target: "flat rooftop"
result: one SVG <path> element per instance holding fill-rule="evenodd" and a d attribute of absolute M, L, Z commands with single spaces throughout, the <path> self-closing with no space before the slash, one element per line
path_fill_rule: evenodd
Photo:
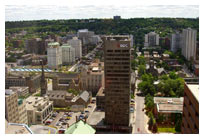
<path fill-rule="evenodd" d="M 20 124 L 16 124 L 8 123 L 6 120 L 5 123 L 5 134 L 33 134 L 31 132 L 33 131 L 29 131 L 29 130 L 28 126 L 27 129 L 24 125 Z"/>
<path fill-rule="evenodd" d="M 48 98 L 40 97 L 31 96 L 27 98 L 26 101 L 26 109 L 28 110 L 32 110 L 37 109 L 38 105 L 39 106 L 41 107 L 42 106 L 48 106 L 46 105 L 48 102 L 49 106 L 52 102 L 51 100 L 50 102 Z"/>
<path fill-rule="evenodd" d="M 15 93 L 14 91 L 10 89 L 6 89 L 5 91 L 5 95 L 8 96 L 9 96 Z"/>
<path fill-rule="evenodd" d="M 199 103 L 199 85 L 197 84 L 187 84 L 188 87 L 194 96 L 198 101 Z"/>
<path fill-rule="evenodd" d="M 35 134 L 56 134 L 57 130 L 57 129 L 51 127 L 39 125 L 33 125 L 30 127 L 31 129 L 34 133 Z"/>
<path fill-rule="evenodd" d="M 59 43 L 57 42 L 52 42 L 48 43 L 48 46 L 59 46 Z"/>
<path fill-rule="evenodd" d="M 165 113 L 182 113 L 183 109 L 183 97 L 178 98 L 162 97 L 154 97 L 154 102 L 156 105 L 158 112 Z"/>
<path fill-rule="evenodd" d="M 87 123 L 91 125 L 103 125 L 103 120 L 105 117 L 105 112 L 101 111 L 94 111 L 90 116 L 88 119 Z"/>

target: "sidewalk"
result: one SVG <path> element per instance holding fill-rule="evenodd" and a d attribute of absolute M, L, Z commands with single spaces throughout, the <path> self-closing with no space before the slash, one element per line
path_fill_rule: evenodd
<path fill-rule="evenodd" d="M 145 129 L 148 134 L 152 134 L 152 132 L 148 130 L 148 124 L 149 118 L 145 113 L 144 117 L 145 127 Z"/>

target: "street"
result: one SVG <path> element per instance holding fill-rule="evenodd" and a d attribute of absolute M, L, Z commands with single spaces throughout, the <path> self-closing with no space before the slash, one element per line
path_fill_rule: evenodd
<path fill-rule="evenodd" d="M 80 61 L 79 61 L 71 67 L 68 71 L 75 71 L 76 67 L 77 69 L 80 63 Z M 85 56 L 87 59 L 90 55 L 91 54 L 98 48 L 101 47 L 102 44 L 98 44 L 92 51 Z"/>
<path fill-rule="evenodd" d="M 134 126 L 136 126 L 132 129 L 134 129 L 133 133 L 136 134 L 146 134 L 148 133 L 145 128 L 146 124 L 145 119 L 145 115 L 144 111 L 141 110 L 144 108 L 144 97 L 138 96 L 136 94 L 135 98 L 136 106 L 136 120 Z"/>
<path fill-rule="evenodd" d="M 138 85 L 141 81 L 140 80 L 136 80 L 135 87 L 136 88 L 135 91 L 135 100 L 136 106 L 134 114 L 135 114 L 136 119 L 133 125 L 133 132 L 131 133 L 136 134 L 146 134 L 148 133 L 147 130 L 146 131 L 148 117 L 146 116 L 144 111 L 143 110 L 144 106 L 145 108 L 144 101 L 144 97 L 136 95 L 139 93 L 140 93 L 137 89 Z M 135 72 L 137 76 L 137 69 Z"/>

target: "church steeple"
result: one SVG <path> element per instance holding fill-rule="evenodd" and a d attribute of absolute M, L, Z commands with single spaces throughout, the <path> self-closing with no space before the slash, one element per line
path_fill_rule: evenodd
<path fill-rule="evenodd" d="M 47 82 L 45 78 L 43 65 L 43 61 L 42 60 L 40 61 L 42 68 L 41 81 L 41 96 L 44 96 L 46 94 L 47 88 Z"/>

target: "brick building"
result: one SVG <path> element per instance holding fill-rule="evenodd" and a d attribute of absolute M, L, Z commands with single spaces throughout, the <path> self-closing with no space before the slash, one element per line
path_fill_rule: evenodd
<path fill-rule="evenodd" d="M 184 97 L 183 112 L 182 123 L 181 132 L 184 134 L 199 134 L 199 85 L 197 84 L 189 84 L 185 83 L 184 88 Z"/>

